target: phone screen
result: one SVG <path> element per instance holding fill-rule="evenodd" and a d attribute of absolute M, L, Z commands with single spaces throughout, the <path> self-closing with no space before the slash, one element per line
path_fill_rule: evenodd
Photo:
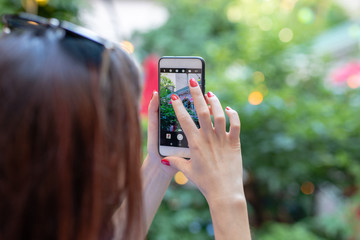
<path fill-rule="evenodd" d="M 202 83 L 201 79 L 202 73 L 202 68 L 160 68 L 160 107 L 159 111 L 160 117 L 160 145 L 165 146 L 188 148 L 188 143 L 184 133 L 177 119 L 171 103 L 171 95 L 176 94 L 180 99 L 197 126 L 199 129 L 199 123 L 192 97 L 189 88 L 189 80 L 193 78 L 199 83 L 200 87 Z"/>

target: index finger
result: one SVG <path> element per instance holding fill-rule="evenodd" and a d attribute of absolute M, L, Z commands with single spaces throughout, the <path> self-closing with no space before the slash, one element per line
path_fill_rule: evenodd
<path fill-rule="evenodd" d="M 200 87 L 196 80 L 193 77 L 189 82 L 190 86 L 189 86 L 191 94 L 195 107 L 196 112 L 199 120 L 200 126 L 204 132 L 208 133 L 213 131 L 213 128 L 209 109 L 204 97 L 204 96 Z"/>
<path fill-rule="evenodd" d="M 198 129 L 194 122 L 185 108 L 181 100 L 177 95 L 173 94 L 171 97 L 173 107 L 178 120 L 183 130 L 189 141 L 190 136 L 197 132 L 199 130 Z"/>

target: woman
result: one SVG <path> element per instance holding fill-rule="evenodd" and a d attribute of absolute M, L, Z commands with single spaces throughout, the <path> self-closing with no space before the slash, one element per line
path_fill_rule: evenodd
<path fill-rule="evenodd" d="M 161 158 L 157 150 L 158 118 L 158 95 L 155 91 L 149 106 L 148 143 L 148 153 L 141 167 L 141 132 L 138 115 L 140 92 L 140 86 L 138 72 L 132 60 L 118 48 L 81 28 L 54 20 L 48 20 L 29 15 L 4 16 L 5 30 L 0 42 L 0 235 L 1 239 L 143 239 L 154 217 L 173 175 L 180 169 L 199 189 L 208 201 L 213 222 L 216 239 L 250 239 L 250 234 L 242 178 L 242 164 L 239 135 L 240 123 L 237 113 L 229 107 L 225 111 L 229 117 L 231 126 L 230 131 L 226 132 L 224 112 L 217 97 L 210 92 L 206 96 L 207 104 L 196 82 L 190 82 L 190 89 L 199 118 L 201 128 L 197 129 L 178 96 L 172 96 L 172 103 L 179 121 L 187 136 L 192 155 L 191 161 L 176 157 Z M 214 118 L 214 125 L 211 121 L 210 113 Z"/>

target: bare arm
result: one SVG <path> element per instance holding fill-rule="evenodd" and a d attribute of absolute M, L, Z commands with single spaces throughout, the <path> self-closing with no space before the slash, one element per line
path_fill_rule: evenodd
<path fill-rule="evenodd" d="M 174 169 L 168 167 L 161 164 L 161 157 L 158 152 L 158 120 L 159 102 L 159 98 L 158 93 L 154 91 L 153 96 L 149 104 L 148 113 L 148 154 L 145 159 L 141 169 L 142 173 L 143 189 L 143 198 L 145 215 L 146 227 L 146 232 L 148 231 L 155 215 L 159 207 L 165 193 L 170 183 L 172 178 L 177 171 Z"/>
<path fill-rule="evenodd" d="M 158 108 L 159 104 L 158 93 L 154 91 L 152 99 L 150 102 L 148 112 L 148 153 L 141 168 L 142 178 L 144 212 L 145 228 L 145 236 L 148 231 L 165 193 L 174 175 L 177 171 L 161 164 L 161 157 L 158 152 Z M 114 217 L 114 221 L 117 231 L 116 236 L 120 236 L 124 230 L 122 228 L 126 220 L 126 199 L 120 208 L 119 208 Z"/>
<path fill-rule="evenodd" d="M 148 154 L 143 163 L 141 170 L 142 174 L 143 196 L 144 218 L 145 222 L 145 229 L 144 236 L 148 231 L 159 207 L 166 191 L 171 181 L 174 174 L 163 171 L 164 165 L 159 166 L 153 165 L 151 160 Z M 120 239 L 120 237 L 125 230 L 124 228 L 126 221 L 126 206 L 127 202 L 125 200 L 114 216 L 114 223 L 116 227 L 116 239 Z M 158 162 L 161 162 L 161 159 L 158 159 Z"/>
<path fill-rule="evenodd" d="M 221 199 L 214 200 L 209 202 L 209 206 L 214 228 L 216 239 L 239 239 L 246 240 L 251 239 L 251 237 L 248 219 L 246 200 L 243 196 L 235 196 L 231 198 Z"/>
<path fill-rule="evenodd" d="M 143 195 L 144 206 L 146 226 L 146 233 L 150 227 L 154 217 L 159 207 L 165 193 L 171 181 L 172 176 L 166 173 L 160 168 L 165 166 L 156 167 L 153 163 L 152 165 L 148 155 L 144 162 L 142 167 Z M 158 160 L 160 163 L 161 159 Z"/>

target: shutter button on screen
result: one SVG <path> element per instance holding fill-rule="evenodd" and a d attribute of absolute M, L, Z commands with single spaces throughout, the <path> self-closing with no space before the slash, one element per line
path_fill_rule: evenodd
<path fill-rule="evenodd" d="M 177 138 L 179 141 L 183 140 L 183 135 L 182 134 L 178 134 L 177 137 Z"/>

